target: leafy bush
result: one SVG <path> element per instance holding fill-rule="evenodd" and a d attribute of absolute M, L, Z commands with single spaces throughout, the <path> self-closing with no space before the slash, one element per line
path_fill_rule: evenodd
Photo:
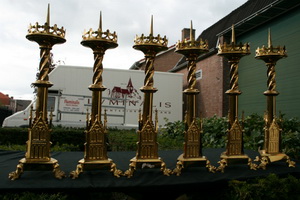
<path fill-rule="evenodd" d="M 242 124 L 243 124 L 244 130 L 243 138 L 244 140 L 244 148 L 247 149 L 258 150 L 259 146 L 261 148 L 263 147 L 264 137 L 264 123 L 263 117 L 257 114 L 253 114 L 246 117 L 245 118 Z"/>
<path fill-rule="evenodd" d="M 3 150 L 18 151 L 26 151 L 26 146 L 25 144 L 21 145 L 13 144 L 9 144 L 5 145 L 0 145 L 0 149 Z"/>
<path fill-rule="evenodd" d="M 228 122 L 227 118 L 214 116 L 215 117 L 210 118 L 207 118 L 203 119 L 203 131 L 202 142 L 204 149 L 205 147 L 210 148 L 224 148 L 226 143 L 227 133 L 228 126 Z"/>
<path fill-rule="evenodd" d="M 108 134 L 108 138 L 109 146 L 108 148 L 112 151 L 135 151 L 136 149 L 137 135 L 136 130 L 132 129 L 133 130 L 126 130 L 110 129 Z"/>
<path fill-rule="evenodd" d="M 253 180 L 243 181 L 233 180 L 229 182 L 229 191 L 227 195 L 227 199 L 245 200 L 256 199 L 258 200 L 263 199 L 274 199 L 274 200 L 278 199 L 282 200 L 287 199 L 299 199 L 300 191 L 300 180 L 294 177 L 289 175 L 288 177 L 284 178 L 280 178 L 274 174 L 270 174 L 265 178 L 258 178 Z"/>
<path fill-rule="evenodd" d="M 51 136 L 51 141 L 53 144 L 51 151 L 83 151 L 84 149 L 85 138 L 84 129 L 54 127 Z M 203 125 L 202 146 L 205 148 L 225 148 L 226 144 L 228 124 L 227 118 L 214 116 L 214 117 L 203 119 Z M 278 122 L 282 128 L 282 150 L 293 158 L 300 159 L 300 121 L 296 118 L 286 119 L 284 118 Z M 159 130 L 158 136 L 159 150 L 183 149 L 185 125 L 182 121 L 170 122 L 166 121 L 166 125 Z M 257 151 L 258 148 L 263 146 L 264 134 L 264 121 L 262 116 L 257 114 L 253 114 L 246 117 L 244 121 L 241 123 L 244 129 L 244 148 Z M 127 130 L 109 129 L 108 138 L 109 150 L 116 151 L 135 151 L 138 137 L 135 129 Z M 28 128 L 0 128 L 0 148 L 4 150 L 25 150 L 25 144 L 28 138 Z"/>
<path fill-rule="evenodd" d="M 183 148 L 184 136 L 184 123 L 180 121 L 172 122 L 168 122 L 168 120 L 165 126 L 165 127 L 160 129 L 158 136 L 159 149 L 164 150 L 181 149 Z"/>
<path fill-rule="evenodd" d="M 207 118 L 203 119 L 203 125 L 202 146 L 205 148 L 225 148 L 226 144 L 227 137 L 228 123 L 228 119 L 224 117 L 220 117 L 214 116 L 215 117 Z M 279 124 L 282 129 L 282 150 L 287 154 L 293 158 L 300 159 L 300 121 L 296 118 L 286 119 L 282 114 L 279 120 Z M 251 115 L 247 116 L 241 124 L 244 130 L 244 148 L 253 150 L 257 151 L 258 149 L 263 147 L 264 139 L 264 127 L 265 123 L 262 115 L 254 114 Z M 161 129 L 158 138 L 159 144 L 161 149 L 181 149 L 183 145 L 184 138 L 185 124 L 181 121 L 174 122 L 167 122 L 164 128 Z"/>

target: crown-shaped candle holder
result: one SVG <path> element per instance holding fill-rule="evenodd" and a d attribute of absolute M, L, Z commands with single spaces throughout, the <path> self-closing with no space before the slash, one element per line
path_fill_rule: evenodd
<path fill-rule="evenodd" d="M 209 160 L 204 156 L 202 154 L 202 122 L 198 123 L 196 119 L 196 110 L 197 112 L 196 103 L 196 97 L 199 93 L 199 89 L 195 88 L 196 82 L 196 62 L 198 57 L 202 54 L 208 52 L 208 42 L 201 39 L 201 37 L 199 41 L 196 41 L 193 35 L 193 26 L 191 21 L 190 36 L 189 40 L 185 39 L 182 41 L 178 41 L 175 52 L 179 53 L 183 55 L 187 58 L 188 62 L 188 74 L 187 78 L 188 84 L 188 88 L 184 92 L 187 96 L 187 107 L 185 119 L 185 131 L 184 152 L 178 157 L 178 161 L 176 167 L 172 172 L 178 176 L 179 176 L 183 168 L 190 166 L 201 166 L 207 167 L 210 172 L 214 172 L 215 168 L 211 165 Z"/>
<path fill-rule="evenodd" d="M 96 32 L 91 29 L 83 34 L 81 44 L 92 49 L 94 54 L 93 79 L 93 84 L 88 87 L 92 92 L 92 106 L 90 118 L 87 113 L 87 125 L 85 133 L 86 137 L 85 147 L 84 154 L 84 158 L 79 161 L 76 170 L 71 172 L 70 175 L 73 179 L 78 178 L 80 174 L 85 171 L 105 169 L 109 168 L 115 177 L 119 177 L 122 173 L 116 166 L 112 159 L 108 158 L 107 153 L 107 136 L 108 132 L 107 127 L 107 119 L 106 110 L 104 113 L 104 124 L 101 119 L 102 113 L 102 92 L 107 89 L 102 84 L 103 80 L 102 79 L 103 68 L 102 61 L 106 50 L 117 47 L 117 37 L 116 32 L 112 33 L 108 30 L 104 32 L 102 30 L 102 15 L 100 11 L 100 20 L 99 27 Z"/>
<path fill-rule="evenodd" d="M 224 172 L 225 167 L 229 164 L 233 164 L 240 163 L 248 164 L 250 169 L 256 169 L 256 165 L 252 161 L 244 152 L 243 145 L 243 128 L 239 121 L 238 112 L 238 97 L 241 93 L 238 87 L 238 65 L 239 61 L 242 57 L 250 54 L 250 47 L 248 43 L 244 44 L 240 43 L 236 44 L 235 36 L 234 25 L 232 25 L 232 32 L 231 43 L 227 44 L 226 42 L 223 44 L 219 44 L 218 55 L 226 57 L 230 66 L 230 89 L 225 92 L 229 97 L 229 110 L 228 119 L 229 121 L 228 128 L 226 151 L 221 154 L 221 159 L 219 162 L 220 166 L 216 169 L 219 171 Z"/>
<path fill-rule="evenodd" d="M 190 37 L 187 39 L 186 37 L 184 40 L 176 42 L 176 52 L 182 54 L 187 57 L 188 60 L 191 54 L 197 54 L 194 56 L 199 56 L 200 54 L 205 53 L 209 51 L 208 41 L 207 40 L 203 41 L 201 37 L 199 40 L 195 40 L 195 38 L 193 34 L 193 29 L 192 20 L 191 22 L 190 33 Z"/>
<path fill-rule="evenodd" d="M 50 114 L 50 123 L 47 118 L 48 112 L 47 108 L 48 88 L 53 85 L 49 80 L 48 74 L 50 70 L 50 51 L 53 45 L 63 43 L 65 42 L 65 30 L 62 28 L 57 28 L 58 25 L 50 26 L 50 7 L 48 4 L 47 21 L 44 25 L 40 25 L 37 23 L 34 25 L 30 25 L 26 38 L 31 41 L 37 42 L 40 47 L 40 58 L 39 73 L 37 79 L 33 84 L 37 89 L 37 95 L 35 117 L 32 117 L 32 111 L 30 112 L 29 133 L 25 157 L 19 161 L 16 171 L 9 173 L 9 179 L 14 180 L 19 178 L 24 171 L 33 171 L 46 170 L 53 171 L 55 177 L 59 179 L 63 178 L 65 174 L 59 167 L 58 161 L 50 156 L 50 148 L 51 144 L 50 140 L 52 113 Z"/>
<path fill-rule="evenodd" d="M 266 64 L 267 68 L 267 83 L 268 89 L 263 93 L 267 98 L 267 110 L 264 117 L 265 124 L 264 131 L 264 146 L 262 150 L 259 150 L 260 156 L 255 160 L 260 161 L 259 168 L 266 169 L 267 164 L 278 161 L 285 160 L 289 167 L 295 167 L 295 162 L 290 160 L 289 156 L 281 152 L 281 134 L 282 130 L 279 125 L 278 120 L 276 116 L 276 98 L 279 94 L 276 90 L 276 86 L 275 75 L 276 77 L 275 66 L 277 61 L 287 56 L 285 46 L 281 47 L 282 46 L 273 47 L 272 42 L 270 29 L 269 28 L 268 39 L 268 46 L 262 46 L 262 48 L 257 48 L 255 58 L 263 60 Z"/>
<path fill-rule="evenodd" d="M 140 37 L 136 36 L 133 47 L 134 49 L 142 51 L 145 55 L 146 64 L 145 69 L 145 73 L 144 86 L 140 89 L 144 94 L 143 114 L 139 113 L 139 127 L 137 133 L 138 134 L 137 151 L 136 156 L 130 160 L 129 169 L 125 171 L 125 175 L 129 178 L 133 176 L 134 171 L 138 168 L 150 167 L 151 168 L 159 166 L 164 175 L 170 176 L 171 170 L 167 169 L 165 164 L 162 160 L 158 155 L 158 145 L 157 141 L 158 127 L 158 121 L 157 110 L 155 117 L 155 125 L 152 120 L 153 106 L 153 94 L 158 90 L 152 86 L 154 86 L 154 82 L 153 78 L 154 74 L 154 62 L 156 54 L 160 52 L 168 49 L 167 45 L 168 41 L 166 36 L 162 38 L 159 34 L 157 37 L 153 36 L 153 17 L 151 17 L 150 35 L 148 36 L 141 35 Z"/>

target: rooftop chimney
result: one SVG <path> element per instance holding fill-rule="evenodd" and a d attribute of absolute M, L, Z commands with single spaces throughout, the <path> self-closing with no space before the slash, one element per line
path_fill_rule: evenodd
<path fill-rule="evenodd" d="M 190 28 L 185 28 L 183 29 L 182 30 L 182 41 L 185 39 L 189 40 L 190 38 Z M 195 38 L 196 38 L 195 35 L 195 29 L 193 29 L 192 33 L 194 37 Z"/>

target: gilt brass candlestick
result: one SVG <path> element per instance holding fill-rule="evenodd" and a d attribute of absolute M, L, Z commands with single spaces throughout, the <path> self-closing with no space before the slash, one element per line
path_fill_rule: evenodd
<path fill-rule="evenodd" d="M 168 49 L 167 44 L 168 42 L 166 36 L 162 37 L 159 34 L 157 37 L 153 36 L 153 18 L 151 18 L 151 22 L 150 35 L 148 36 L 141 35 L 140 37 L 136 36 L 133 48 L 141 51 L 144 53 L 146 62 L 145 70 L 145 74 L 144 85 L 141 90 L 144 94 L 143 114 L 139 113 L 139 127 L 137 133 L 138 133 L 137 152 L 135 157 L 130 160 L 129 169 L 124 173 L 128 178 L 132 176 L 136 168 L 144 168 L 144 166 L 153 167 L 160 167 L 164 175 L 169 175 L 171 171 L 167 169 L 165 164 L 162 160 L 158 155 L 157 130 L 158 128 L 157 111 L 155 117 L 155 125 L 152 120 L 153 104 L 153 94 L 158 90 L 152 86 L 154 86 L 154 82 L 153 78 L 154 74 L 154 65 L 155 55 L 160 52 Z"/>
<path fill-rule="evenodd" d="M 207 41 L 203 41 L 200 37 L 200 41 L 195 41 L 193 34 L 193 27 L 191 21 L 190 38 L 191 39 L 187 40 L 179 41 L 176 45 L 176 50 L 174 51 L 183 55 L 187 58 L 188 62 L 188 74 L 187 78 L 188 84 L 188 88 L 183 91 L 187 97 L 187 107 L 185 119 L 185 129 L 184 136 L 185 134 L 184 150 L 183 154 L 180 155 L 177 160 L 178 160 L 176 167 L 172 172 L 178 176 L 181 174 L 182 169 L 188 166 L 203 166 L 207 167 L 210 171 L 214 171 L 214 167 L 210 165 L 210 163 L 202 153 L 202 145 L 201 136 L 203 132 L 202 127 L 202 121 L 199 125 L 196 120 L 196 97 L 199 93 L 199 89 L 195 88 L 196 82 L 196 77 L 195 73 L 196 69 L 196 63 L 198 56 L 208 51 L 208 46 Z"/>
<path fill-rule="evenodd" d="M 77 166 L 76 170 L 71 172 L 70 175 L 73 179 L 78 178 L 79 174 L 85 171 L 90 170 L 110 169 L 114 176 L 119 177 L 123 173 L 117 169 L 115 164 L 112 159 L 108 158 L 107 153 L 107 124 L 106 111 L 104 114 L 104 124 L 101 119 L 102 107 L 102 92 L 106 89 L 102 82 L 102 78 L 103 68 L 102 61 L 106 50 L 109 49 L 118 47 L 117 41 L 117 37 L 116 33 L 110 33 L 110 30 L 104 31 L 102 29 L 102 16 L 100 12 L 100 17 L 99 28 L 94 32 L 91 28 L 89 31 L 85 31 L 82 37 L 83 39 L 81 43 L 83 46 L 88 47 L 92 49 L 94 54 L 93 79 L 92 78 L 93 84 L 88 87 L 92 92 L 92 105 L 90 119 L 87 119 L 87 125 L 85 133 L 86 137 L 84 156 L 84 158 L 80 160 Z"/>
<path fill-rule="evenodd" d="M 221 160 L 219 163 L 220 165 L 217 170 L 224 172 L 224 168 L 231 163 L 247 163 L 251 169 L 255 169 L 255 164 L 252 164 L 251 159 L 244 153 L 243 146 L 243 128 L 239 122 L 238 113 L 238 97 L 241 93 L 238 87 L 238 65 L 239 61 L 242 57 L 250 54 L 250 47 L 248 43 L 244 44 L 236 44 L 235 37 L 234 26 L 232 26 L 232 33 L 231 44 L 224 43 L 223 45 L 219 45 L 218 55 L 226 57 L 230 66 L 230 89 L 225 92 L 229 97 L 229 130 L 228 130 L 226 151 L 221 154 Z"/>
<path fill-rule="evenodd" d="M 58 28 L 56 24 L 54 26 L 50 26 L 50 19 L 49 6 L 48 4 L 47 22 L 43 25 L 39 25 L 37 21 L 35 25 L 30 24 L 26 38 L 31 41 L 37 42 L 40 47 L 40 55 L 39 74 L 37 80 L 33 84 L 37 89 L 37 95 L 35 116 L 32 122 L 32 111 L 30 116 L 29 129 L 26 154 L 24 158 L 19 161 L 16 171 L 10 173 L 8 177 L 12 180 L 18 179 L 24 171 L 34 171 L 49 170 L 53 171 L 56 178 L 60 179 L 65 176 L 64 172 L 60 170 L 58 161 L 50 156 L 50 148 L 51 144 L 50 139 L 52 115 L 51 114 L 49 123 L 47 116 L 48 115 L 47 104 L 48 88 L 54 85 L 49 81 L 48 72 L 49 74 L 50 56 L 50 51 L 55 44 L 60 44 L 65 42 L 65 32 L 64 28 Z"/>
<path fill-rule="evenodd" d="M 267 83 L 268 89 L 263 93 L 267 98 L 267 110 L 264 118 L 265 122 L 264 133 L 265 133 L 264 138 L 264 149 L 259 151 L 261 158 L 257 158 L 261 161 L 259 168 L 267 169 L 265 168 L 268 163 L 277 161 L 284 160 L 288 163 L 289 167 L 295 167 L 295 162 L 291 161 L 289 157 L 285 154 L 281 152 L 281 147 L 280 149 L 281 141 L 281 132 L 282 130 L 279 125 L 276 116 L 276 96 L 280 94 L 276 90 L 276 83 L 275 78 L 276 74 L 275 69 L 276 62 L 282 58 L 287 57 L 286 51 L 285 47 L 277 46 L 279 47 L 273 47 L 271 39 L 271 33 L 269 29 L 268 40 L 268 47 L 262 46 L 264 47 L 256 49 L 256 54 L 255 58 L 263 60 L 266 64 L 267 68 L 267 78 L 268 76 Z"/>

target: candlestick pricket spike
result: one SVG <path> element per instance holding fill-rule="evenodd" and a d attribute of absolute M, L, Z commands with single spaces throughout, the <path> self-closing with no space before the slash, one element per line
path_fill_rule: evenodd
<path fill-rule="evenodd" d="M 104 116 L 104 124 L 101 120 L 102 110 L 102 92 L 106 90 L 106 86 L 103 86 L 103 82 L 102 78 L 103 68 L 102 61 L 106 50 L 109 49 L 115 48 L 118 46 L 117 41 L 117 37 L 116 33 L 110 33 L 110 30 L 104 31 L 102 29 L 102 15 L 100 11 L 100 20 L 98 29 L 94 31 L 90 28 L 89 31 L 85 31 L 82 37 L 83 39 L 81 43 L 83 46 L 88 47 L 92 49 L 94 54 L 94 60 L 92 84 L 88 87 L 92 92 L 92 105 L 90 118 L 87 119 L 87 125 L 85 133 L 86 135 L 86 141 L 85 145 L 84 158 L 80 160 L 77 166 L 76 170 L 71 172 L 70 175 L 73 179 L 78 178 L 79 174 L 85 171 L 106 168 L 110 168 L 110 170 L 116 177 L 120 177 L 122 172 L 116 168 L 116 164 L 107 155 L 107 121 L 106 110 Z"/>
<path fill-rule="evenodd" d="M 171 174 L 171 170 L 167 169 L 165 164 L 162 160 L 158 155 L 157 130 L 158 126 L 157 119 L 157 112 L 156 112 L 155 126 L 152 119 L 153 105 L 153 94 L 158 90 L 152 86 L 154 86 L 154 82 L 153 78 L 154 74 L 154 62 L 156 54 L 160 52 L 168 49 L 167 45 L 168 41 L 165 35 L 163 38 L 159 35 L 156 37 L 153 36 L 153 17 L 151 17 L 150 33 L 149 36 L 144 36 L 144 34 L 135 37 L 134 44 L 133 48 L 141 51 L 144 53 L 146 62 L 145 73 L 144 86 L 140 89 L 144 94 L 143 114 L 139 114 L 139 128 L 137 132 L 138 133 L 137 152 L 135 157 L 130 160 L 129 169 L 124 173 L 128 178 L 133 176 L 134 171 L 138 168 L 147 166 L 154 167 L 160 167 L 165 176 Z"/>
<path fill-rule="evenodd" d="M 223 172 L 226 166 L 231 163 L 247 163 L 251 169 L 256 169 L 256 165 L 252 163 L 252 160 L 244 153 L 243 146 L 243 129 L 239 121 L 238 114 L 238 97 L 241 93 L 238 87 L 238 65 L 239 61 L 242 57 L 250 54 L 250 47 L 248 43 L 244 44 L 236 44 L 235 36 L 234 25 L 232 25 L 232 32 L 231 43 L 227 44 L 226 41 L 223 45 L 219 45 L 218 55 L 226 57 L 230 66 L 230 89 L 225 92 L 229 97 L 229 112 L 228 116 L 229 124 L 229 130 L 228 130 L 226 151 L 221 154 L 221 160 L 219 163 L 220 165 L 217 170 Z"/>
<path fill-rule="evenodd" d="M 275 69 L 276 62 L 281 59 L 287 57 L 285 46 L 283 47 L 279 46 L 277 47 L 273 47 L 271 37 L 271 32 L 269 28 L 268 37 L 268 47 L 262 46 L 262 48 L 257 48 L 255 58 L 263 60 L 266 64 L 267 68 L 267 83 L 268 89 L 263 93 L 267 98 L 267 110 L 264 117 L 265 122 L 264 133 L 264 146 L 263 150 L 259 150 L 260 156 L 256 159 L 261 161 L 259 168 L 266 169 L 267 164 L 285 159 L 289 166 L 290 167 L 295 167 L 295 162 L 290 160 L 289 156 L 281 152 L 281 147 L 280 149 L 281 141 L 281 132 L 282 130 L 279 125 L 276 116 L 276 98 L 279 94 L 276 90 L 276 83 L 275 78 L 276 74 Z"/>
<path fill-rule="evenodd" d="M 206 157 L 202 155 L 202 145 L 201 136 L 203 132 L 202 128 L 202 124 L 198 124 L 196 120 L 196 97 L 199 93 L 199 89 L 195 88 L 196 82 L 196 77 L 195 73 L 196 69 L 196 63 L 198 56 L 208 51 L 208 43 L 200 38 L 200 40 L 196 41 L 193 35 L 193 29 L 192 22 L 191 20 L 190 36 L 189 40 L 178 41 L 175 52 L 179 53 L 183 55 L 187 58 L 188 62 L 188 74 L 187 78 L 188 84 L 188 88 L 183 91 L 187 96 L 187 109 L 185 117 L 185 130 L 184 134 L 185 136 L 184 149 L 184 153 L 178 157 L 178 161 L 176 167 L 172 172 L 178 176 L 181 174 L 182 169 L 188 166 L 203 166 L 207 167 L 209 171 L 214 172 L 215 169 L 206 158 Z"/>
<path fill-rule="evenodd" d="M 25 158 L 21 159 L 17 166 L 17 170 L 9 174 L 9 179 L 14 180 L 20 178 L 21 174 L 25 171 L 50 170 L 54 171 L 54 176 L 59 179 L 63 178 L 65 174 L 59 167 L 58 161 L 50 156 L 50 149 L 51 141 L 50 143 L 51 123 L 51 115 L 49 123 L 47 117 L 48 113 L 47 106 L 48 88 L 54 85 L 49 81 L 48 72 L 49 74 L 50 58 L 50 51 L 55 44 L 60 44 L 65 42 L 65 32 L 64 28 L 58 28 L 56 24 L 54 26 L 50 26 L 50 7 L 48 3 L 48 9 L 46 23 L 43 25 L 39 25 L 37 21 L 35 25 L 30 24 L 26 38 L 31 41 L 37 42 L 40 47 L 40 56 L 39 73 L 37 79 L 33 84 L 37 89 L 37 96 L 35 116 L 32 122 L 32 110 L 30 118 L 28 138 Z"/>

